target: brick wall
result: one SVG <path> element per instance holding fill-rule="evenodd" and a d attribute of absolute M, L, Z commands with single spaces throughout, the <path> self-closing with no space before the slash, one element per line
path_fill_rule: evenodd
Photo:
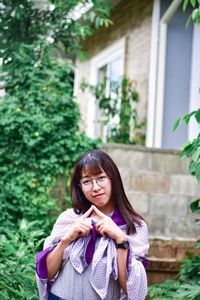
<path fill-rule="evenodd" d="M 87 51 L 88 59 L 83 62 L 78 64 L 78 77 L 77 84 L 79 86 L 84 77 L 87 81 L 90 77 L 90 68 L 91 60 L 95 55 L 125 36 L 126 42 L 125 65 L 125 73 L 129 78 L 137 83 L 136 88 L 139 93 L 139 102 L 138 109 L 139 115 L 142 119 L 146 117 L 147 104 L 148 86 L 149 65 L 150 57 L 151 22 L 152 16 L 152 6 L 153 1 L 127 0 L 122 0 L 114 9 L 111 18 L 114 23 L 114 25 L 107 28 L 102 28 L 90 37 L 83 43 L 83 48 Z M 82 115 L 82 128 L 85 128 L 88 108 L 88 99 L 89 95 L 85 94 L 78 90 L 77 95 Z"/>

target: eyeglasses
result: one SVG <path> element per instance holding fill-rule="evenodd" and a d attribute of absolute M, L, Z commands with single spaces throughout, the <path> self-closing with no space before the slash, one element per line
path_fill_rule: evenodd
<path fill-rule="evenodd" d="M 97 177 L 92 179 L 83 179 L 80 181 L 80 185 L 83 191 L 86 191 L 84 192 L 90 191 L 93 187 L 93 181 L 96 181 L 96 183 L 99 187 L 104 188 L 108 185 L 109 181 L 109 177 L 105 175 L 101 175 Z"/>

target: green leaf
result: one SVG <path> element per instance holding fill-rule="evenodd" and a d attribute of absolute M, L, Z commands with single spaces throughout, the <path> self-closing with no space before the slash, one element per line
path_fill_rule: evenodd
<path fill-rule="evenodd" d="M 195 173 L 195 175 L 198 181 L 199 184 L 200 180 L 200 163 L 197 163 Z"/>
<path fill-rule="evenodd" d="M 16 251 L 15 247 L 11 244 L 9 243 L 5 243 L 4 246 L 4 255 L 7 256 L 14 255 Z"/>
<path fill-rule="evenodd" d="M 192 18 L 194 21 L 199 13 L 199 10 L 198 9 L 194 9 L 192 13 Z"/>
<path fill-rule="evenodd" d="M 182 118 L 180 118 L 177 120 L 176 121 L 173 126 L 173 132 L 176 130 L 182 120 Z"/>
<path fill-rule="evenodd" d="M 185 11 L 188 5 L 190 0 L 184 0 L 183 5 L 183 11 Z"/>
<path fill-rule="evenodd" d="M 187 20 L 186 23 L 186 27 L 187 29 L 189 25 L 192 20 L 192 15 L 190 15 Z"/>
<path fill-rule="evenodd" d="M 192 158 L 193 161 L 196 162 L 198 161 L 200 154 L 200 146 L 197 150 L 196 148 L 196 151 L 193 153 Z"/>
<path fill-rule="evenodd" d="M 195 112 L 195 117 L 198 124 L 200 124 L 200 109 Z"/>
<path fill-rule="evenodd" d="M 192 211 L 192 213 L 200 213 L 200 199 L 198 199 L 194 201 L 190 204 L 190 208 Z"/>
<path fill-rule="evenodd" d="M 197 240 L 195 244 L 195 248 L 198 248 L 199 250 L 200 246 L 200 240 Z"/>
<path fill-rule="evenodd" d="M 194 8 L 196 4 L 196 0 L 190 0 L 191 5 L 192 5 Z"/>

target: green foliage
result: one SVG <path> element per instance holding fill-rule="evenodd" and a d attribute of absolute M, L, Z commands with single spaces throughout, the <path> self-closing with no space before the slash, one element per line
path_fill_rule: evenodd
<path fill-rule="evenodd" d="M 83 40 L 86 36 L 91 35 L 94 30 L 104 25 L 108 26 L 112 23 L 109 19 L 109 15 L 111 8 L 110 4 L 103 0 L 80 0 L 82 1 L 74 0 L 57 0 L 41 1 L 27 0 L 19 0 L 15 1 L 9 0 L 0 0 L 0 50 L 2 55 L 10 53 L 16 50 L 21 43 L 31 44 L 35 41 L 39 39 L 47 41 L 57 47 L 63 49 L 67 53 L 73 53 L 75 51 L 80 49 L 80 40 Z M 91 9 L 84 13 L 84 18 L 78 19 L 74 12 L 78 4 L 80 8 L 88 7 L 89 2 L 91 5 Z"/>
<path fill-rule="evenodd" d="M 50 193 L 57 175 L 63 174 L 72 167 L 74 162 L 82 152 L 91 147 L 95 147 L 95 142 L 91 141 L 83 134 L 79 133 L 78 125 L 79 117 L 79 112 L 77 104 L 73 96 L 72 79 L 72 67 L 70 64 L 50 56 L 50 49 L 42 43 L 37 43 L 37 48 L 35 44 L 29 45 L 21 45 L 15 55 L 11 64 L 5 65 L 4 70 L 6 73 L 4 80 L 7 93 L 0 105 L 0 134 L 1 138 L 0 153 L 0 194 L 3 212 L 0 218 L 1 222 L 10 221 L 14 223 L 22 218 L 27 218 L 31 220 L 44 217 L 48 211 L 57 205 L 52 201 Z"/>
<path fill-rule="evenodd" d="M 105 126 L 111 126 L 111 129 L 107 131 L 106 141 L 111 142 L 130 144 L 137 144 L 144 145 L 145 141 L 145 121 L 139 120 L 138 116 L 136 103 L 138 102 L 138 94 L 132 82 L 128 78 L 124 77 L 121 81 L 121 85 L 115 85 L 111 86 L 108 93 L 108 86 L 109 78 L 104 78 L 104 80 L 100 83 L 95 86 L 89 84 L 85 82 L 82 83 L 81 87 L 84 92 L 87 89 L 94 95 L 97 102 L 100 110 L 102 113 L 101 120 L 98 121 Z M 117 123 L 114 119 L 117 115 L 119 120 Z"/>
<path fill-rule="evenodd" d="M 0 222 L 1 223 L 0 248 L 0 299 L 22 299 L 26 300 L 38 299 L 35 278 L 35 254 L 41 247 L 44 237 L 49 234 L 52 224 L 60 210 L 58 203 L 52 196 L 52 189 L 58 175 L 66 176 L 66 185 L 69 184 L 69 176 L 75 160 L 86 150 L 99 147 L 99 142 L 89 139 L 79 128 L 80 115 L 77 102 L 73 95 L 73 86 L 74 68 L 72 58 L 75 52 L 81 49 L 79 41 L 93 32 L 96 27 L 109 24 L 108 15 L 111 7 L 103 1 L 92 1 L 93 7 L 86 13 L 87 17 L 79 19 L 74 18 L 73 11 L 77 4 L 87 5 L 90 1 L 85 0 L 79 1 L 72 0 L 66 1 L 58 0 L 52 1 L 53 6 L 39 1 L 29 0 L 0 0 L 0 57 L 3 61 L 0 71 L 0 81 L 4 83 L 6 95 L 0 99 L 0 200 L 1 211 Z M 70 199 L 68 194 L 66 200 Z"/>
<path fill-rule="evenodd" d="M 196 138 L 191 141 L 189 141 L 183 145 L 183 149 L 180 154 L 180 158 L 188 157 L 190 158 L 189 171 L 191 175 L 196 177 L 197 181 L 200 182 L 200 133 L 199 133 Z M 174 125 L 173 130 L 176 130 L 180 123 L 184 121 L 187 125 L 192 117 L 195 117 L 195 119 L 198 125 L 200 125 L 200 109 L 199 109 L 195 111 L 194 111 L 189 114 L 187 114 L 177 120 Z M 197 209 L 198 207 L 198 200 L 196 203 Z M 193 213 L 194 211 L 196 209 L 193 209 Z"/>
<path fill-rule="evenodd" d="M 191 282 L 187 283 L 183 283 L 178 291 L 177 292 L 176 296 L 177 294 L 178 299 L 187 299 L 196 300 L 200 299 L 200 290 L 199 286 L 200 284 L 200 280 L 196 283 L 195 284 L 193 280 Z"/>
<path fill-rule="evenodd" d="M 157 300 L 184 300 L 182 299 L 198 300 L 200 296 L 200 292 L 199 287 L 200 281 L 195 282 L 197 283 L 191 282 L 181 284 L 181 282 L 177 281 L 170 280 L 166 280 L 164 283 L 160 284 L 156 284 L 149 287 L 149 295 L 150 299 Z"/>
<path fill-rule="evenodd" d="M 200 269 L 200 255 L 195 256 L 189 255 L 191 256 L 184 260 L 181 266 L 179 273 L 179 279 L 175 281 L 173 280 L 167 280 L 160 284 L 156 284 L 149 286 L 149 295 L 150 299 L 156 300 L 161 299 L 192 299 L 196 300 L 197 295 L 199 295 Z M 194 287 L 194 290 L 191 288 Z"/>
<path fill-rule="evenodd" d="M 0 220 L 10 226 L 24 218 L 31 220 L 38 218 L 47 220 L 46 216 L 54 212 L 57 204 L 51 196 L 51 191 L 57 175 L 69 173 L 74 162 L 84 151 L 98 146 L 97 142 L 87 138 L 84 133 L 79 133 L 79 110 L 76 100 L 73 96 L 73 77 L 74 67 L 71 60 L 61 57 L 54 48 L 65 49 L 66 55 L 79 49 L 79 41 L 95 30 L 91 26 L 97 18 L 106 20 L 111 7 L 103 2 L 93 1 L 93 7 L 86 14 L 86 20 L 76 20 L 72 12 L 78 3 L 84 5 L 90 1 L 53 1 L 53 7 L 41 9 L 42 3 L 35 4 L 35 1 L 22 0 L 14 1 L 9 1 L 0 0 L 0 55 L 3 59 L 0 81 L 4 82 L 6 96 L 1 100 L 0 111 L 0 135 L 1 139 L 0 150 L 0 195 L 2 211 Z M 88 18 L 93 13 L 93 19 Z"/>
<path fill-rule="evenodd" d="M 188 19 L 186 23 L 186 26 L 188 26 L 191 21 L 192 21 L 198 24 L 200 23 L 200 1 L 198 0 L 184 0 L 183 3 L 183 11 L 184 11 L 190 7 L 191 9 L 192 7 L 192 12 Z"/>
<path fill-rule="evenodd" d="M 149 295 L 150 299 L 157 300 L 170 300 L 181 299 L 176 297 L 177 294 L 176 293 L 180 286 L 180 283 L 177 281 L 170 280 L 166 280 L 164 283 L 160 284 L 156 284 L 149 286 L 148 293 L 148 297 Z"/>
<path fill-rule="evenodd" d="M 199 281 L 200 279 L 200 257 L 198 254 L 197 256 L 189 257 L 188 258 L 184 260 L 183 264 L 182 264 L 180 269 L 179 276 L 180 280 L 184 282 L 190 282 L 191 278 L 192 279 L 194 283 Z"/>
<path fill-rule="evenodd" d="M 37 291 L 35 280 L 35 252 L 39 250 L 40 245 L 43 241 L 42 237 L 45 233 L 41 230 L 37 229 L 39 225 L 38 221 L 28 223 L 26 220 L 22 220 L 19 228 L 16 228 L 15 232 L 14 232 L 8 228 L 0 228 L 0 279 L 0 299 L 5 300 L 9 299 L 14 300 L 22 299 L 31 300 L 38 300 Z"/>

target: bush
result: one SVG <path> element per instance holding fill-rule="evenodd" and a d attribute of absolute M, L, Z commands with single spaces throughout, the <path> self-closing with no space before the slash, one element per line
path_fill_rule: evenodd
<path fill-rule="evenodd" d="M 43 241 L 42 237 L 44 233 L 43 230 L 36 229 L 38 226 L 37 221 L 28 223 L 26 220 L 22 220 L 19 229 L 16 228 L 15 232 L 7 228 L 0 228 L 1 232 L 0 239 L 0 297 L 1 300 L 16 300 L 20 299 L 33 300 L 38 300 L 37 291 L 35 280 L 35 253 L 38 249 L 40 245 Z"/>
<path fill-rule="evenodd" d="M 0 105 L 0 134 L 1 138 L 0 153 L 0 196 L 2 203 L 2 213 L 0 217 L 0 221 L 14 224 L 23 218 L 31 220 L 44 217 L 48 212 L 56 207 L 56 202 L 52 200 L 51 193 L 57 174 L 65 174 L 66 170 L 70 170 L 74 162 L 82 152 L 97 145 L 96 142 L 89 139 L 83 133 L 79 133 L 78 123 L 79 121 L 79 112 L 77 104 L 73 97 L 72 76 L 72 67 L 66 63 L 50 56 L 50 49 L 43 43 L 38 43 L 37 49 L 35 45 L 21 45 L 12 61 L 12 73 L 11 66 L 7 66 L 7 75 L 5 79 L 7 93 Z"/>

